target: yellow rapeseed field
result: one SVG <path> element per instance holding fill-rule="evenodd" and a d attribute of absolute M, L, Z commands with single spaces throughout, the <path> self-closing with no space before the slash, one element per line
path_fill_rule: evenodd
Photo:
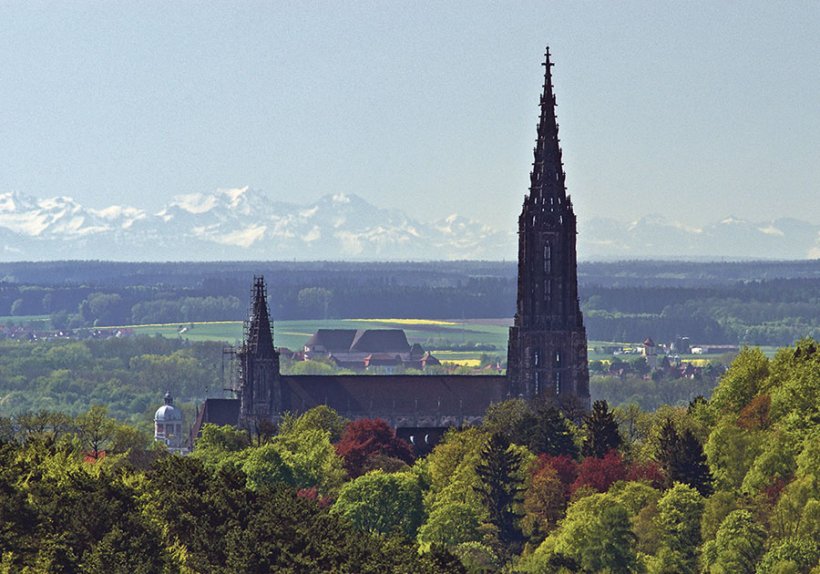
<path fill-rule="evenodd" d="M 342 321 L 357 322 L 388 323 L 407 325 L 455 326 L 459 324 L 457 323 L 449 321 L 422 319 L 404 319 L 390 318 L 388 319 L 345 319 Z"/>
<path fill-rule="evenodd" d="M 441 363 L 445 365 L 453 365 L 471 367 L 479 367 L 482 362 L 478 359 L 454 359 L 452 360 L 442 360 Z"/>

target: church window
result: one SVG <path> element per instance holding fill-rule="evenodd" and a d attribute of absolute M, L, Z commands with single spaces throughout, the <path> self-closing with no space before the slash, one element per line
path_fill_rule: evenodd
<path fill-rule="evenodd" d="M 557 350 L 556 349 L 554 359 L 555 365 L 560 365 L 561 363 L 561 352 Z"/>
<path fill-rule="evenodd" d="M 534 391 L 536 396 L 539 395 L 540 391 L 540 373 L 536 371 L 535 374 L 535 387 Z"/>
<path fill-rule="evenodd" d="M 544 247 L 544 271 L 548 273 L 551 271 L 551 246 L 548 242 Z"/>
<path fill-rule="evenodd" d="M 537 366 L 539 365 L 540 354 L 539 351 L 535 351 L 534 354 L 534 365 Z"/>
<path fill-rule="evenodd" d="M 554 381 L 555 393 L 556 395 L 560 395 L 561 391 L 561 373 L 559 372 L 555 372 L 554 375 Z"/>

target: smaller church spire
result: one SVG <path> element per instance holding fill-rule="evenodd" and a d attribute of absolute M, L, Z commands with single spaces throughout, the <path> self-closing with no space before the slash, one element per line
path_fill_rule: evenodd
<path fill-rule="evenodd" d="M 274 354 L 273 338 L 267 301 L 267 290 L 263 276 L 254 276 L 254 282 L 252 296 L 252 305 L 250 317 L 247 325 L 246 342 L 249 351 L 257 356 L 266 356 Z"/>

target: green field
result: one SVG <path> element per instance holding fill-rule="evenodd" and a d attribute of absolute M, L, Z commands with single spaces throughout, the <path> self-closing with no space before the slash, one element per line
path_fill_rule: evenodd
<path fill-rule="evenodd" d="M 404 329 L 411 344 L 419 343 L 445 361 L 478 359 L 482 353 L 505 357 L 507 348 L 508 331 L 511 320 L 495 319 L 476 319 L 443 321 L 419 319 L 341 319 L 337 320 L 312 320 L 276 321 L 274 325 L 275 346 L 299 350 L 313 333 L 320 329 Z M 103 329 L 126 329 L 138 335 L 158 335 L 170 338 L 181 338 L 193 341 L 221 341 L 231 345 L 238 345 L 243 338 L 243 323 L 239 321 L 223 321 L 219 322 L 204 322 L 103 327 Z M 589 341 L 589 360 L 611 361 L 613 355 L 593 352 L 595 347 L 607 346 L 636 347 L 636 343 L 626 343 L 606 341 Z M 23 324 L 35 321 L 48 321 L 49 316 L 30 316 L 0 317 L 0 324 Z M 449 350 L 454 346 L 471 344 L 494 345 L 495 351 L 463 349 Z M 694 361 L 716 359 L 717 355 L 684 355 L 681 359 Z M 770 357 L 774 355 L 777 347 L 760 347 Z M 627 362 L 637 355 L 627 354 L 620 357 Z"/>
<path fill-rule="evenodd" d="M 436 343 L 446 340 L 447 346 L 474 343 L 496 346 L 496 354 L 506 354 L 508 328 L 497 321 L 489 320 L 485 323 L 477 321 L 444 321 L 393 319 L 346 319 L 341 320 L 276 321 L 274 325 L 275 345 L 295 350 L 300 349 L 311 335 L 319 329 L 404 329 L 411 344 L 420 343 L 430 350 L 436 350 Z M 241 321 L 184 324 L 140 325 L 113 328 L 126 328 L 137 334 L 184 338 L 193 341 L 223 341 L 230 344 L 237 344 L 243 337 L 243 325 Z M 477 358 L 481 351 L 453 351 L 454 358 Z"/>
<path fill-rule="evenodd" d="M 497 319 L 440 321 L 405 319 L 344 319 L 332 320 L 277 321 L 274 325 L 275 345 L 293 350 L 301 349 L 310 336 L 319 329 L 404 329 L 411 344 L 419 343 L 445 361 L 476 359 L 483 353 L 501 356 L 506 356 L 509 322 Z M 243 338 L 243 323 L 239 321 L 218 322 L 110 327 L 114 329 L 125 328 L 142 335 L 160 335 L 166 337 L 187 339 L 193 341 L 220 341 L 237 346 Z M 593 353 L 593 347 L 608 346 L 636 347 L 635 344 L 612 342 L 589 341 L 589 360 L 611 360 L 613 355 Z M 495 345 L 495 351 L 486 351 L 465 349 L 445 350 L 439 347 L 475 344 Z M 713 355 L 688 355 L 680 357 L 686 360 L 716 359 Z M 763 347 L 764 353 L 771 356 L 775 352 L 775 347 Z M 626 361 L 638 355 L 629 354 L 620 356 Z"/>

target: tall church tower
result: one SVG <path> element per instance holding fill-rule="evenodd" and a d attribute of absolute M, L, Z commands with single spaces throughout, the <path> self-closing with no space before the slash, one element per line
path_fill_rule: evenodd
<path fill-rule="evenodd" d="M 545 78 L 540 104 L 540 114 L 529 193 L 525 197 L 519 223 L 518 283 L 517 306 L 514 324 L 510 329 L 507 372 L 513 394 L 526 398 L 554 400 L 563 405 L 589 409 L 589 383 L 586 334 L 578 298 L 576 248 L 576 219 L 570 198 L 566 193 L 565 180 L 555 112 L 556 103 L 552 85 L 550 53 L 546 49 Z"/>
<path fill-rule="evenodd" d="M 245 335 L 243 345 L 237 352 L 239 364 L 239 374 L 240 420 L 244 425 L 253 421 L 269 420 L 281 411 L 281 397 L 279 353 L 275 350 L 267 300 L 267 292 L 264 277 L 254 277 L 250 315 L 245 324 Z"/>

